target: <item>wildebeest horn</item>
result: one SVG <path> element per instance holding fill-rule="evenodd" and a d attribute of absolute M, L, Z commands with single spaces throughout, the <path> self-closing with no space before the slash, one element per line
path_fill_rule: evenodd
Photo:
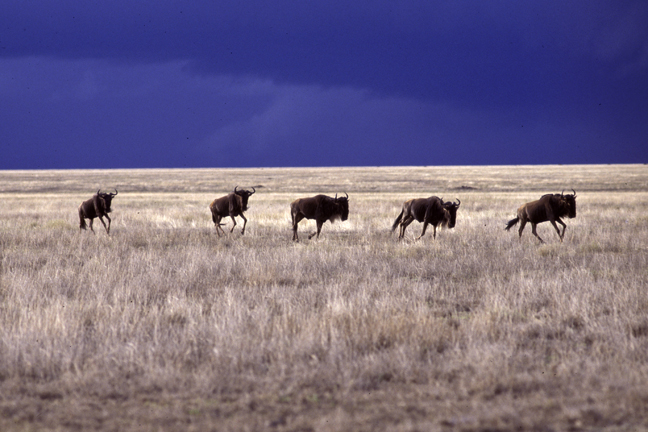
<path fill-rule="evenodd" d="M 115 187 L 115 191 L 114 195 L 113 193 L 109 194 L 114 197 L 115 196 L 118 194 L 118 191 Z"/>
<path fill-rule="evenodd" d="M 574 189 L 572 189 L 574 198 L 576 197 L 576 193 Z"/>
<path fill-rule="evenodd" d="M 335 200 L 337 201 L 337 192 L 334 199 Z"/>
<path fill-rule="evenodd" d="M 238 186 L 235 186 L 234 193 L 237 193 L 237 190 Z"/>
<path fill-rule="evenodd" d="M 346 196 L 347 201 L 349 197 L 347 193 L 345 192 L 344 192 Z"/>
<path fill-rule="evenodd" d="M 252 185 L 252 189 L 254 191 L 250 194 L 254 194 L 256 192 L 254 187 Z"/>
<path fill-rule="evenodd" d="M 97 194 L 101 193 L 100 192 L 100 189 L 98 189 Z"/>
<path fill-rule="evenodd" d="M 458 197 L 457 199 L 457 203 L 458 201 L 457 207 L 459 207 L 461 203 Z"/>

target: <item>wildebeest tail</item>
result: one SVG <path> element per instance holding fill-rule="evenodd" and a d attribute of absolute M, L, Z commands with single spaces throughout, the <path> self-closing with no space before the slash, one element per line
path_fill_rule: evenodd
<path fill-rule="evenodd" d="M 224 226 L 227 224 L 223 223 L 222 223 L 216 220 L 216 217 L 213 213 L 212 215 L 212 220 L 216 226 Z"/>
<path fill-rule="evenodd" d="M 404 210 L 401 211 L 401 212 L 394 222 L 392 226 L 391 231 L 394 232 L 401 221 L 404 213 Z"/>
<path fill-rule="evenodd" d="M 295 222 L 295 217 L 299 210 L 298 207 L 298 200 L 297 200 L 291 203 L 291 226 L 295 227 L 294 226 Z"/>
<path fill-rule="evenodd" d="M 508 222 L 506 227 L 505 230 L 507 231 L 509 230 L 519 222 L 520 218 L 518 217 L 516 217 Z"/>
<path fill-rule="evenodd" d="M 87 228 L 83 212 L 82 206 L 80 206 L 78 210 L 79 214 L 80 222 L 80 229 L 85 229 Z"/>

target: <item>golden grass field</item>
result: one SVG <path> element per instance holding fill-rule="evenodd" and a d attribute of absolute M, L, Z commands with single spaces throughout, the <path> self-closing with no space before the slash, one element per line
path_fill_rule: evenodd
<path fill-rule="evenodd" d="M 616 431 L 648 429 L 648 167 L 644 165 L 566 166 L 137 170 L 0 171 L 0 431 L 158 431 L 255 430 L 288 431 L 514 431 Z M 537 227 L 546 244 L 538 244 L 528 225 L 522 237 L 502 229 L 521 204 L 573 187 L 577 194 L 577 218 L 565 219 L 567 230 L 563 244 L 548 222 Z M 412 223 L 402 243 L 389 231 L 404 199 L 434 195 L 461 202 L 456 227 L 415 241 L 422 224 Z M 349 221 L 325 224 L 319 240 L 306 240 L 305 232 L 315 229 L 313 220 L 300 224 L 300 243 L 291 242 L 289 203 L 296 198 L 322 193 L 346 193 L 351 197 Z M 235 232 L 219 239 L 210 218 L 208 203 L 237 186 L 258 188 L 250 200 L 246 235 Z M 97 220 L 94 234 L 78 230 L 77 206 L 100 188 L 120 190 L 113 202 L 113 226 L 109 237 Z"/>

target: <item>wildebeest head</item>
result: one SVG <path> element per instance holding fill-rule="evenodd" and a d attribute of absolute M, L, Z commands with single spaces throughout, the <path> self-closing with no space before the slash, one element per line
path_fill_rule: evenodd
<path fill-rule="evenodd" d="M 236 186 L 233 193 L 241 197 L 242 202 L 242 211 L 246 211 L 248 208 L 248 200 L 251 195 L 255 193 L 255 189 L 253 186 L 251 192 L 247 190 L 244 189 L 238 190 L 238 186 Z"/>
<path fill-rule="evenodd" d="M 563 190 L 561 194 L 561 212 L 566 215 L 570 218 L 576 218 L 576 201 L 575 203 L 576 193 L 572 188 L 573 194 L 569 194 L 565 195 Z"/>
<path fill-rule="evenodd" d="M 99 199 L 103 201 L 104 205 L 104 211 L 105 213 L 109 213 L 112 211 L 111 206 L 111 202 L 114 196 L 115 196 L 119 193 L 118 192 L 115 188 L 115 193 L 102 193 L 100 189 L 99 189 L 96 194 Z"/>
<path fill-rule="evenodd" d="M 456 223 L 456 219 L 457 211 L 460 205 L 460 201 L 457 197 L 457 203 L 451 202 L 444 202 L 441 198 L 442 205 L 446 213 L 446 217 L 443 224 L 450 228 L 454 228 Z"/>
<path fill-rule="evenodd" d="M 338 211 L 334 214 L 342 221 L 347 221 L 349 213 L 348 201 L 349 203 L 348 195 L 345 191 L 345 197 L 338 197 L 336 193 L 334 200 L 334 204 Z"/>

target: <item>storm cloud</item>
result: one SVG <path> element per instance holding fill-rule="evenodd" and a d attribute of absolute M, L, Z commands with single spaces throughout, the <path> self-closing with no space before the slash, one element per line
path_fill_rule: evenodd
<path fill-rule="evenodd" d="M 648 147 L 648 3 L 595 1 L 585 3 L 455 2 L 381 1 L 366 5 L 343 2 L 145 2 L 8 1 L 0 5 L 0 141 L 4 149 L 0 168 L 9 168 L 400 165 L 647 162 Z"/>

